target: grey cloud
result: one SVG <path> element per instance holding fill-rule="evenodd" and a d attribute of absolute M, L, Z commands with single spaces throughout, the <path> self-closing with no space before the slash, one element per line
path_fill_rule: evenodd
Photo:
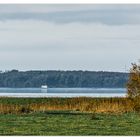
<path fill-rule="evenodd" d="M 22 70 L 41 69 L 67 69 L 71 70 L 75 69 L 88 70 L 100 70 L 123 71 L 125 66 L 131 64 L 131 62 L 135 62 L 139 58 L 140 42 L 140 25 L 135 25 L 140 23 L 140 10 L 139 5 L 90 5 L 75 6 L 61 5 L 62 6 L 54 5 L 48 6 L 35 5 L 37 6 L 31 5 L 22 5 L 6 6 L 0 5 L 0 69 L 18 69 Z M 63 24 L 68 23 L 70 24 Z"/>
<path fill-rule="evenodd" d="M 85 6 L 87 5 L 81 7 L 81 5 L 78 6 L 82 8 L 78 10 L 72 7 L 76 6 L 75 5 L 67 10 L 66 9 L 62 10 L 63 8 L 61 10 L 58 8 L 64 7 L 66 6 L 61 5 L 61 7 L 55 5 L 55 6 L 57 10 L 55 12 L 51 11 L 41 11 L 41 9 L 37 12 L 32 10 L 28 10 L 24 12 L 18 11 L 20 12 L 16 11 L 7 13 L 8 12 L 1 12 L 0 15 L 0 20 L 4 21 L 7 20 L 41 20 L 49 22 L 58 23 L 70 23 L 74 22 L 91 23 L 97 23 L 110 25 L 114 25 L 133 24 L 140 24 L 140 5 L 134 5 L 130 6 L 126 5 L 106 5 L 108 6 L 102 5 L 97 5 L 98 8 L 94 8 L 96 7 L 95 5 L 91 6 L 90 7 L 87 11 L 87 9 L 89 5 Z M 32 4 L 31 9 L 34 9 L 33 6 Z M 26 5 L 24 5 L 25 8 L 26 9 Z M 29 9 L 29 5 L 28 7 L 27 9 Z M 110 7 L 114 7 L 114 9 L 112 8 Z"/>

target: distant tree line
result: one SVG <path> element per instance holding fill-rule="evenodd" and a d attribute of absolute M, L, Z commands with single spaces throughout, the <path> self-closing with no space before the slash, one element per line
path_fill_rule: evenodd
<path fill-rule="evenodd" d="M 10 70 L 12 71 L 0 72 L 0 87 L 41 87 L 41 85 L 47 84 L 49 88 L 50 87 L 90 87 L 107 88 L 105 87 L 111 88 L 126 87 L 126 85 L 128 78 L 128 73 L 113 72 L 109 72 L 97 71 L 99 72 L 91 71 L 26 71 Z"/>

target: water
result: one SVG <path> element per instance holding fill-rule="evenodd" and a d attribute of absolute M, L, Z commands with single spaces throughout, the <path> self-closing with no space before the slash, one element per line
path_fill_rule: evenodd
<path fill-rule="evenodd" d="M 36 88 L 0 88 L 0 96 L 9 97 L 125 97 L 126 95 L 126 89 L 124 88 L 50 88 L 46 89 Z"/>

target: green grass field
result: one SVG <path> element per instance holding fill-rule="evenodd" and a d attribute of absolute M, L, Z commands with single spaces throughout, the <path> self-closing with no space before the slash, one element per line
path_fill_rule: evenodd
<path fill-rule="evenodd" d="M 74 136 L 93 135 L 91 136 L 100 135 L 140 135 L 140 115 L 137 113 L 126 113 L 118 115 L 102 114 L 97 114 L 81 113 L 77 112 L 61 111 L 50 111 L 48 112 L 41 113 L 19 114 L 1 114 L 0 117 L 0 135 L 43 135 L 56 136 L 61 135 Z"/>
<path fill-rule="evenodd" d="M 140 106 L 139 99 L 133 100 L 126 98 L 86 98 L 81 98 L 0 98 L 0 135 L 36 135 L 47 136 L 45 135 L 52 136 L 65 136 L 63 135 L 70 136 L 87 136 L 91 135 L 93 136 L 97 135 L 101 136 L 106 135 L 112 135 L 110 136 L 117 135 L 140 135 Z"/>

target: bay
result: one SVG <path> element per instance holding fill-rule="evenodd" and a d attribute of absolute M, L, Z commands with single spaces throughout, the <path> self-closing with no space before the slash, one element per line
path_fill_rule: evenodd
<path fill-rule="evenodd" d="M 126 89 L 124 88 L 50 88 L 46 89 L 38 88 L 0 88 L 0 96 L 5 97 L 36 97 L 34 98 L 42 97 L 125 97 L 126 95 Z"/>

